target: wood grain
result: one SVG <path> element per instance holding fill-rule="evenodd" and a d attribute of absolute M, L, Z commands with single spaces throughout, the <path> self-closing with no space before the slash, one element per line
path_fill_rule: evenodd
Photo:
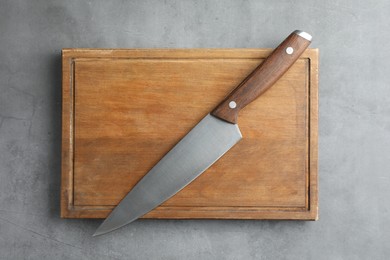
<path fill-rule="evenodd" d="M 239 111 L 256 99 L 272 86 L 294 63 L 309 45 L 310 41 L 293 32 L 252 72 L 213 110 L 211 114 L 225 121 L 236 124 Z M 235 107 L 230 107 L 230 102 L 234 102 Z M 287 53 L 287 49 L 291 49 L 291 53 Z"/>
<path fill-rule="evenodd" d="M 63 116 L 61 216 L 67 218 L 105 218 L 111 210 L 163 155 L 168 151 L 220 101 L 271 53 L 271 49 L 142 49 L 121 50 L 93 49 L 64 49 L 63 54 Z M 317 218 L 317 99 L 318 51 L 311 49 L 306 51 L 281 79 L 266 93 L 240 113 L 239 125 L 244 138 L 213 166 L 188 186 L 158 208 L 143 217 L 150 218 L 228 218 L 251 219 L 298 219 L 313 220 Z"/>

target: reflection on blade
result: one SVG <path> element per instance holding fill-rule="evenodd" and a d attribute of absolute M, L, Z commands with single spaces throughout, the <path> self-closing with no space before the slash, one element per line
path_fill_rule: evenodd
<path fill-rule="evenodd" d="M 119 228 L 133 221 L 142 216 L 161 204 L 182 189 L 196 178 L 208 168 L 233 146 L 242 138 L 240 131 L 237 125 L 225 122 L 210 115 L 207 115 L 169 152 L 152 168 L 126 196 L 111 213 L 94 234 L 94 236 L 103 234 Z"/>

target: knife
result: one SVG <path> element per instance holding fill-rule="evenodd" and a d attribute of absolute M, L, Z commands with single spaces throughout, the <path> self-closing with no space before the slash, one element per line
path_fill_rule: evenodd
<path fill-rule="evenodd" d="M 207 115 L 149 171 L 124 198 L 97 229 L 93 236 L 101 235 L 119 228 L 141 217 L 167 200 L 194 180 L 222 156 L 240 140 L 242 136 L 237 123 L 237 119 L 239 111 L 262 94 L 276 82 L 294 63 L 309 45 L 312 39 L 311 34 L 297 30 L 292 33 L 248 76 L 212 111 Z"/>

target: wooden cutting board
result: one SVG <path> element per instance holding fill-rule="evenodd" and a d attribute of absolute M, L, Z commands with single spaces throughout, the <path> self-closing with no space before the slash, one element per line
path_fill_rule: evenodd
<path fill-rule="evenodd" d="M 193 127 L 210 111 L 257 66 L 271 53 L 269 49 L 65 49 L 62 51 L 63 73 L 62 172 L 61 216 L 65 218 L 105 218 L 113 208 L 150 169 Z M 243 139 L 197 179 L 159 207 L 147 214 L 143 218 L 210 218 L 233 219 L 288 219 L 315 220 L 318 216 L 317 181 L 318 49 L 309 49 L 275 85 L 240 113 L 239 126 L 243 135 Z"/>

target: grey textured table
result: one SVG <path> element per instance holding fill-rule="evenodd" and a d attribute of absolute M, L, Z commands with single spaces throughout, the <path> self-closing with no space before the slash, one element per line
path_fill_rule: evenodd
<path fill-rule="evenodd" d="M 369 1 L 288 1 L 175 1 L 102 1 L 44 1 L 0 0 L 0 259 L 234 259 L 388 259 L 390 254 L 390 146 L 390 52 L 388 47 L 390 40 L 390 2 L 385 0 Z M 312 47 L 320 48 L 320 123 L 319 140 L 320 220 L 316 222 L 278 221 L 210 221 L 140 220 L 111 234 L 94 238 L 90 237 L 101 220 L 67 220 L 59 218 L 61 107 L 61 75 L 60 52 L 63 47 L 139 48 L 161 47 L 222 48 L 273 47 L 294 29 L 306 30 L 314 36 Z"/>

